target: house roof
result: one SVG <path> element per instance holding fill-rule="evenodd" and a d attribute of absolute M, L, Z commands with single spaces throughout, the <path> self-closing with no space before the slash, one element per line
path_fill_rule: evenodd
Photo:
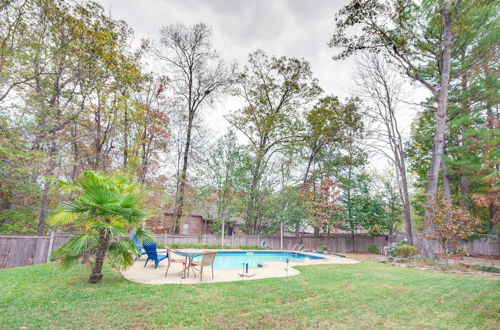
<path fill-rule="evenodd" d="M 207 221 L 211 221 L 213 220 L 206 217 L 199 212 L 193 211 L 194 212 L 190 212 L 186 215 L 190 216 L 195 217 L 199 217 L 203 219 L 201 220 Z M 170 208 L 163 211 L 161 212 L 165 215 L 173 215 L 175 212 L 176 211 L 172 208 Z M 187 214 L 183 214 L 185 215 Z"/>

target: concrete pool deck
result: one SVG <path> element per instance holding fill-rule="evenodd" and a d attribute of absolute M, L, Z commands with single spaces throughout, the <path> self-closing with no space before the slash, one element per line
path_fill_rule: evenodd
<path fill-rule="evenodd" d="M 162 261 L 156 270 L 154 267 L 154 262 L 150 262 L 146 267 L 143 267 L 147 256 L 143 256 L 136 261 L 132 267 L 121 273 L 127 280 L 140 283 L 153 285 L 166 284 L 200 284 L 199 273 L 195 279 L 191 271 L 189 278 L 182 279 L 178 274 L 182 271 L 183 265 L 179 263 L 172 263 L 166 278 L 165 274 L 168 264 L 167 260 Z M 250 274 L 256 274 L 251 277 L 240 277 L 241 269 L 214 269 L 214 280 L 211 276 L 211 267 L 205 267 L 203 277 L 203 283 L 208 283 L 255 280 L 259 279 L 285 277 L 287 276 L 286 263 L 282 261 L 267 261 L 260 263 L 264 266 L 262 267 L 248 269 Z M 312 254 L 305 252 L 300 252 L 306 255 L 325 257 L 321 259 L 295 260 L 289 261 L 288 276 L 293 276 L 301 273 L 293 266 L 336 264 L 352 264 L 359 263 L 359 261 L 334 255 L 324 255 Z M 223 250 L 226 251 L 244 251 L 242 250 Z M 165 253 L 165 250 L 159 250 L 160 253 Z"/>

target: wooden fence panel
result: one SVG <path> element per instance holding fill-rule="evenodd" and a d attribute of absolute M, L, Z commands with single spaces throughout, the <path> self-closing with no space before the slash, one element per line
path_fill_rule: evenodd
<path fill-rule="evenodd" d="M 70 239 L 74 235 L 70 233 L 54 233 L 50 235 L 0 235 L 0 268 L 9 268 L 43 263 L 47 262 L 52 252 Z M 283 250 L 291 250 L 296 244 L 304 245 L 305 249 L 318 250 L 321 245 L 325 245 L 333 252 L 344 253 L 353 251 L 353 244 L 351 234 L 335 234 L 330 237 L 319 238 L 315 237 L 292 237 L 288 236 L 283 238 Z M 485 235 L 477 239 L 461 244 L 468 252 L 475 255 L 500 256 L 500 241 L 496 235 Z M 180 243 L 187 244 L 200 244 L 221 245 L 221 237 L 217 235 L 206 235 L 194 236 L 157 234 L 153 236 L 157 242 L 168 244 Z M 236 248 L 245 245 L 259 245 L 264 241 L 266 246 L 276 250 L 280 249 L 280 238 L 275 236 L 269 237 L 264 237 L 241 235 L 225 236 L 225 246 Z M 403 233 L 392 236 L 372 236 L 361 234 L 354 237 L 354 252 L 366 252 L 369 244 L 375 244 L 379 249 L 388 244 L 407 238 Z M 431 247 L 435 254 L 442 254 L 442 249 L 436 240 L 428 240 Z M 414 245 L 421 250 L 426 239 L 420 235 L 415 235 L 414 240 Z"/>
<path fill-rule="evenodd" d="M 46 262 L 50 236 L 44 235 L 0 235 L 0 268 L 7 268 L 23 266 L 44 263 Z"/>

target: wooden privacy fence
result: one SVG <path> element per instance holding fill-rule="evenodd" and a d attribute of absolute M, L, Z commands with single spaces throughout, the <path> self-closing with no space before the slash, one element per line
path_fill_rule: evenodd
<path fill-rule="evenodd" d="M 0 268 L 7 268 L 31 265 L 45 263 L 49 261 L 52 251 L 64 244 L 74 234 L 66 233 L 56 233 L 54 232 L 49 235 L 4 235 L 0 234 Z"/>
<path fill-rule="evenodd" d="M 50 235 L 0 235 L 0 268 L 9 268 L 44 263 L 48 262 L 53 251 L 69 240 L 73 234 L 54 232 Z M 354 242 L 351 234 L 335 234 L 330 237 L 283 237 L 283 249 L 290 250 L 297 244 L 304 245 L 305 249 L 317 250 L 323 246 L 327 246 L 330 251 L 342 253 L 349 252 L 366 252 L 369 245 L 373 244 L 380 248 L 391 243 L 405 239 L 406 235 L 380 236 L 371 236 L 363 234 L 354 235 Z M 483 237 L 463 243 L 459 246 L 464 247 L 468 252 L 475 255 L 500 256 L 500 241 L 496 235 L 484 235 Z M 280 249 L 280 237 L 270 236 L 265 237 L 241 235 L 233 235 L 225 238 L 225 246 L 237 248 L 246 245 L 260 245 L 264 242 L 265 246 L 275 249 Z M 192 236 L 156 234 L 155 238 L 158 243 L 172 244 L 176 243 L 185 244 L 202 244 L 221 245 L 221 236 L 211 235 Z M 414 244 L 417 248 L 422 249 L 424 238 L 417 234 L 414 238 Z M 443 253 L 439 243 L 431 240 L 430 244 L 435 254 Z"/>
<path fill-rule="evenodd" d="M 468 241 L 459 244 L 456 248 L 462 248 L 470 254 L 474 255 L 493 256 L 500 257 L 500 241 L 498 235 L 481 235 L 481 237 Z M 419 234 L 415 234 L 417 235 L 413 235 L 413 245 L 415 246 L 420 250 L 422 250 L 425 240 L 429 243 L 430 247 L 435 254 L 443 254 L 443 250 L 439 242 L 435 240 L 426 239 Z M 399 234 L 395 236 L 398 242 L 399 241 L 407 237 L 403 234 Z"/>
<path fill-rule="evenodd" d="M 362 234 L 358 234 L 354 236 L 354 244 L 351 234 L 336 234 L 329 237 L 293 237 L 287 236 L 283 238 L 283 250 L 292 250 L 295 244 L 302 245 L 307 249 L 312 249 L 316 250 L 323 246 L 327 246 L 330 251 L 341 252 L 366 252 L 369 245 L 374 244 L 381 248 L 396 240 L 396 236 L 373 236 Z M 272 236 L 257 236 L 235 235 L 226 237 L 223 244 L 227 247 L 236 247 L 247 245 L 260 245 L 264 243 L 266 247 L 274 249 L 280 249 L 280 237 Z M 156 234 L 155 239 L 158 243 L 171 244 L 203 244 L 220 245 L 222 241 L 221 236 L 215 235 L 205 235 L 193 236 Z"/>
<path fill-rule="evenodd" d="M 353 243 L 353 237 L 349 234 L 334 234 L 330 237 L 313 237 L 309 236 L 299 237 L 291 237 L 287 236 L 283 238 L 283 250 L 291 250 L 297 244 L 304 245 L 305 249 L 317 250 L 326 245 L 330 251 L 342 253 L 349 252 L 368 252 L 368 246 L 374 244 L 380 249 L 384 246 L 388 245 L 393 242 L 399 242 L 407 237 L 403 234 L 399 234 L 391 236 L 372 236 L 364 234 L 355 234 Z M 467 252 L 474 255 L 495 256 L 500 256 L 500 241 L 496 235 L 483 235 L 482 237 L 460 244 L 459 247 L 463 247 Z M 185 244 L 202 244 L 221 245 L 221 236 L 213 235 L 186 236 L 182 235 L 170 235 L 158 234 L 154 236 L 159 243 L 172 244 L 178 243 Z M 238 235 L 226 237 L 223 244 L 227 247 L 232 247 L 236 248 L 243 245 L 259 245 L 264 241 L 266 246 L 275 249 L 280 249 L 280 237 L 273 236 L 269 237 L 265 237 Z M 423 241 L 428 240 L 432 249 L 435 254 L 442 254 L 443 252 L 439 242 L 424 238 L 420 235 L 414 235 L 414 244 L 420 251 L 423 247 Z"/>

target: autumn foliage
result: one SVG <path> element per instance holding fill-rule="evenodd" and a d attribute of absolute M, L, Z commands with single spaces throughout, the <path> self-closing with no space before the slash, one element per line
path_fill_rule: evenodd
<path fill-rule="evenodd" d="M 306 203 L 307 207 L 313 216 L 312 223 L 315 227 L 322 228 L 323 232 L 328 233 L 334 230 L 340 223 L 339 215 L 343 210 L 339 204 L 340 198 L 340 191 L 334 181 L 330 178 L 323 179 L 315 192 L 311 191 L 311 186 L 307 183 L 302 186 L 302 200 Z"/>
<path fill-rule="evenodd" d="M 428 204 L 431 211 L 429 219 L 426 224 L 428 228 L 432 228 L 432 232 L 425 235 L 429 238 L 439 241 L 446 255 L 455 249 L 458 244 L 474 235 L 476 227 L 478 226 L 478 221 L 461 208 L 454 207 L 450 201 L 448 201 L 442 197 L 438 198 L 439 199 L 429 201 Z"/>

